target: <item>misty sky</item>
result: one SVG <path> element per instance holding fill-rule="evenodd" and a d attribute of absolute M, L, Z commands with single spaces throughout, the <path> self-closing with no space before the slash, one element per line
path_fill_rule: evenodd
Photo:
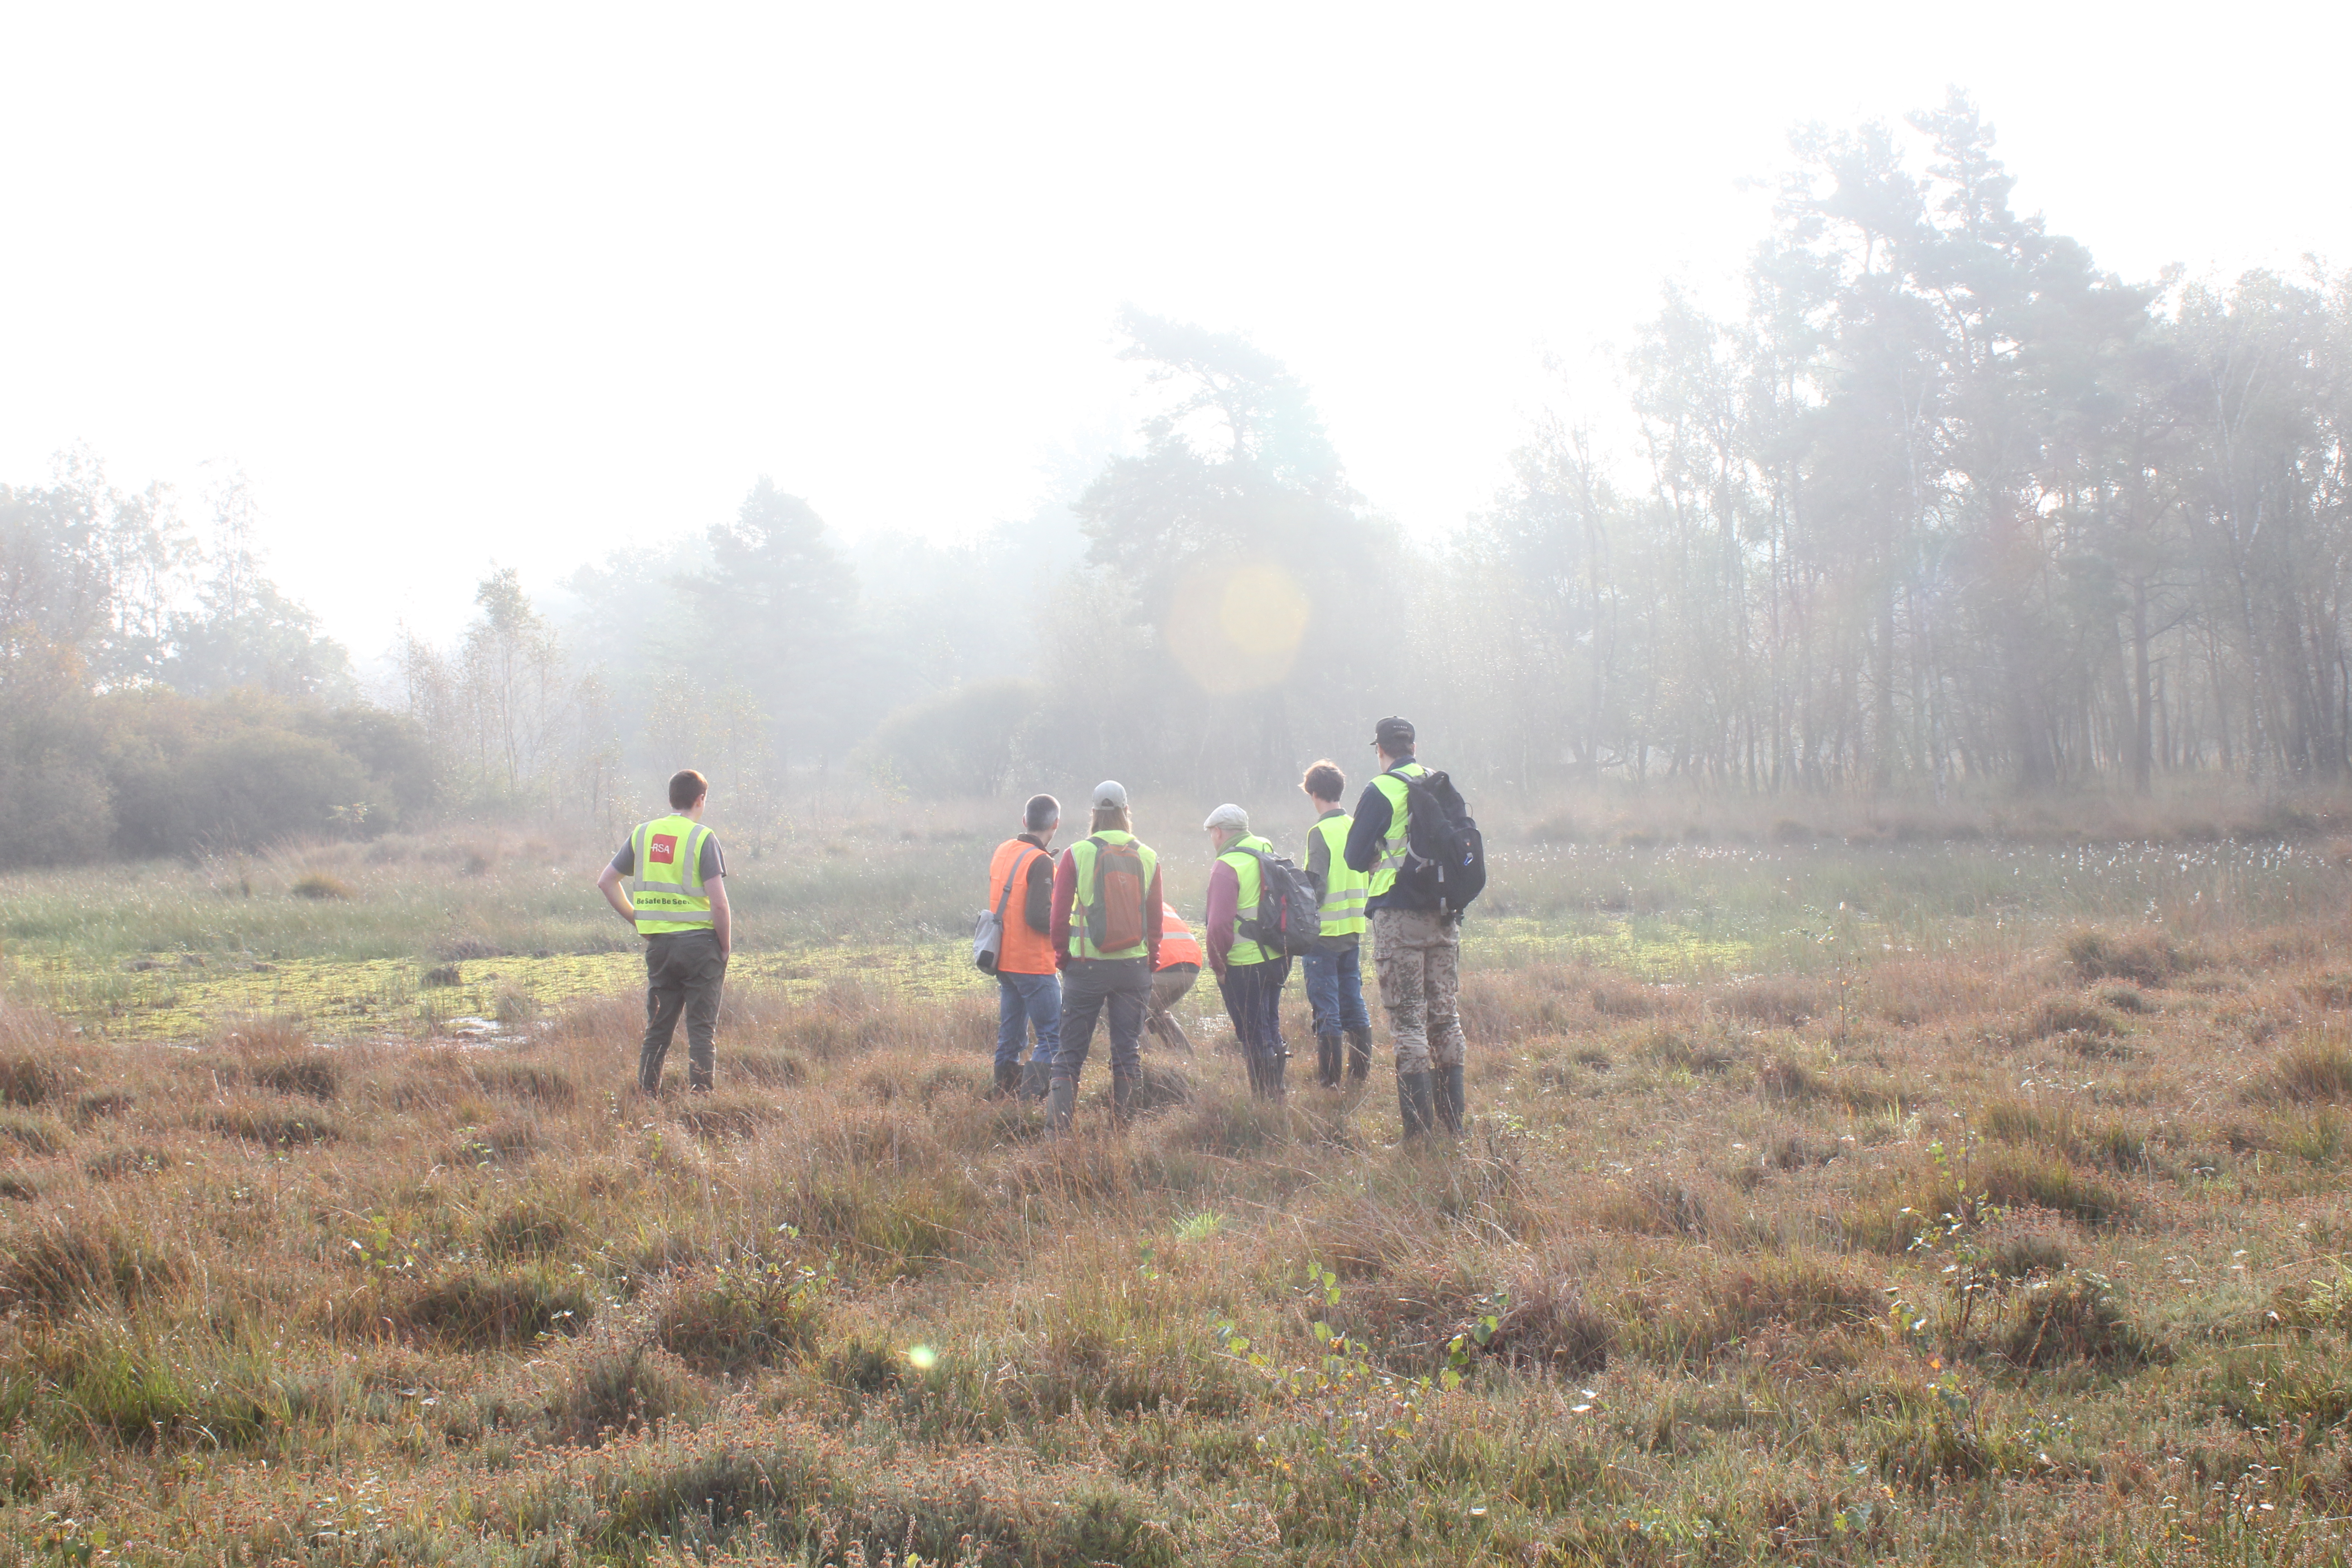
<path fill-rule="evenodd" d="M 1608 359 L 1673 275 L 1719 299 L 1765 222 L 1790 125 L 1897 117 L 1963 85 L 1999 129 L 2018 201 L 2133 278 L 2178 259 L 2200 273 L 2352 258 L 2334 72 L 2352 37 L 2343 5 L 1228 6 L 139 7 L 0 2 L 0 481 L 40 482 L 57 448 L 84 441 L 129 485 L 173 479 L 193 515 L 215 476 L 240 465 L 254 482 L 275 574 L 366 659 L 403 618 L 437 636 L 455 628 L 493 557 L 538 583 L 629 539 L 703 529 L 765 472 L 845 531 L 977 531 L 1054 489 L 1055 453 L 1098 454 L 1141 406 L 1111 335 L 1120 303 L 1248 333 L 1310 384 L 1359 488 L 1415 531 L 1449 529 L 1500 483 L 1505 456 L 1545 406 L 1614 419 Z"/>

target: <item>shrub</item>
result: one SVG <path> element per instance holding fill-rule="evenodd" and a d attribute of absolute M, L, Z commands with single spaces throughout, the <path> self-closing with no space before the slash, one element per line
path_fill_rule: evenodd
<path fill-rule="evenodd" d="M 2120 938 L 2095 929 L 2071 932 L 2063 942 L 2064 959 L 2085 983 L 2112 979 L 2126 981 L 2144 988 L 2161 988 L 2184 967 L 2179 951 L 2163 934 L 2145 931 Z"/>
<path fill-rule="evenodd" d="M 312 900 L 350 900 L 355 893 L 349 884 L 331 875 L 320 872 L 312 872 L 302 877 L 290 885 L 289 890 L 293 896 Z"/>

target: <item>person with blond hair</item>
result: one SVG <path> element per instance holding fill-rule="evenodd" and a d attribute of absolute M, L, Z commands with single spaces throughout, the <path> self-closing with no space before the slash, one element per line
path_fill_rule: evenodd
<path fill-rule="evenodd" d="M 1075 1109 L 1077 1085 L 1097 1019 L 1108 1014 L 1114 1125 L 1126 1125 L 1140 1075 L 1139 1047 L 1163 927 L 1163 899 L 1158 854 L 1134 836 L 1127 790 L 1118 782 L 1106 780 L 1092 791 L 1089 836 L 1073 844 L 1057 863 L 1053 884 L 1052 936 L 1064 982 L 1060 1037 L 1050 1070 L 1049 1118 L 1055 1131 L 1067 1130 Z"/>

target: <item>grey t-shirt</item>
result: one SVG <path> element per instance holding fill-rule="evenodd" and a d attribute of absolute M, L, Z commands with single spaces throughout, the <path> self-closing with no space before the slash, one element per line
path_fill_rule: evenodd
<path fill-rule="evenodd" d="M 723 855 L 717 836 L 713 833 L 704 836 L 699 855 L 698 880 L 706 884 L 715 878 L 723 878 L 726 874 Z M 633 833 L 611 861 L 611 868 L 623 877 L 634 876 L 635 866 Z"/>

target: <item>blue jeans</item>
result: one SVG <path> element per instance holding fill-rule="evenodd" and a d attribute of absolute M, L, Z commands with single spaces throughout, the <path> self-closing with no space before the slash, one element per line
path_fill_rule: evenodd
<path fill-rule="evenodd" d="M 1352 943 L 1339 952 L 1308 953 L 1303 960 L 1306 990 L 1312 1012 L 1315 1034 L 1320 1037 L 1357 1029 L 1370 1030 L 1370 1023 L 1362 991 L 1360 946 Z"/>
<path fill-rule="evenodd" d="M 1021 974 L 1000 973 L 996 975 L 1000 988 L 1000 1027 L 994 1059 L 998 1066 L 1017 1065 L 1030 1028 L 1034 1026 L 1037 1043 L 1031 1059 L 1042 1069 L 1050 1068 L 1057 1052 L 1061 1007 L 1060 978 L 1057 973 Z"/>

